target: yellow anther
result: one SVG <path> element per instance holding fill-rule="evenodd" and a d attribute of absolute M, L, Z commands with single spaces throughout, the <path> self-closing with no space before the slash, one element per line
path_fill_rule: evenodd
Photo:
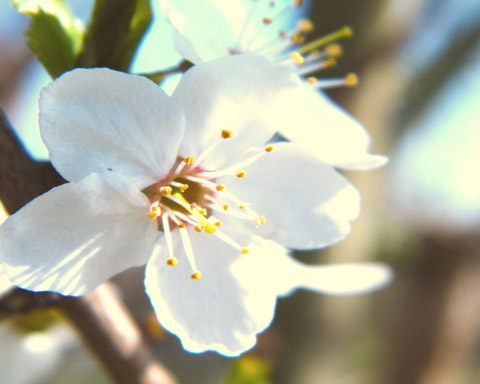
<path fill-rule="evenodd" d="M 293 2 L 293 6 L 296 7 L 301 7 L 303 4 L 303 0 L 294 0 Z"/>
<path fill-rule="evenodd" d="M 247 248 L 242 248 L 241 251 L 242 254 L 246 254 L 245 255 L 250 253 L 249 249 Z"/>
<path fill-rule="evenodd" d="M 200 271 L 198 271 L 194 273 L 189 277 L 193 280 L 200 280 L 202 276 Z"/>
<path fill-rule="evenodd" d="M 271 24 L 273 20 L 272 18 L 264 17 L 263 20 L 262 20 L 265 25 L 267 25 Z"/>
<path fill-rule="evenodd" d="M 305 38 L 301 35 L 297 33 L 293 34 L 292 34 L 290 38 L 293 43 L 296 44 L 300 45 L 304 43 L 305 43 Z"/>
<path fill-rule="evenodd" d="M 302 19 L 298 21 L 297 25 L 299 30 L 304 33 L 309 33 L 313 32 L 314 28 L 314 26 L 313 22 L 307 19 Z"/>
<path fill-rule="evenodd" d="M 178 259 L 174 257 L 169 257 L 171 258 L 168 258 L 166 262 L 167 266 L 169 266 L 173 267 L 177 265 L 178 263 Z"/>
<path fill-rule="evenodd" d="M 296 65 L 302 65 L 304 62 L 304 58 L 300 53 L 296 52 L 293 52 L 289 54 L 289 56 Z"/>
<path fill-rule="evenodd" d="M 353 36 L 353 32 L 352 28 L 348 26 L 344 26 L 340 31 L 342 32 L 345 37 L 351 37 Z"/>
<path fill-rule="evenodd" d="M 207 211 L 206 208 L 200 208 L 196 210 L 203 216 L 206 216 L 207 215 Z"/>
<path fill-rule="evenodd" d="M 218 184 L 220 185 L 216 185 L 216 189 L 218 192 L 222 191 L 227 187 L 224 185 Z"/>
<path fill-rule="evenodd" d="M 171 186 L 163 186 L 165 187 L 161 187 L 160 190 L 161 193 L 166 196 L 171 194 L 173 189 L 172 188 Z"/>
<path fill-rule="evenodd" d="M 244 210 L 246 209 L 246 205 L 242 204 L 239 204 L 238 207 L 239 209 Z"/>
<path fill-rule="evenodd" d="M 214 224 L 217 228 L 218 227 L 222 225 L 221 221 L 217 220 Z"/>
<path fill-rule="evenodd" d="M 335 58 L 331 57 L 323 61 L 323 68 L 330 68 L 337 65 L 337 62 Z"/>
<path fill-rule="evenodd" d="M 211 234 L 215 233 L 216 231 L 216 226 L 213 224 L 210 223 L 205 226 L 205 232 Z"/>
<path fill-rule="evenodd" d="M 238 178 L 242 178 L 246 176 L 246 172 L 242 170 L 243 171 L 238 171 L 236 174 L 236 175 Z"/>
<path fill-rule="evenodd" d="M 156 206 L 152 206 L 150 209 L 150 211 L 147 215 L 149 219 L 155 219 L 161 215 L 161 211 L 160 207 Z"/>
<path fill-rule="evenodd" d="M 333 57 L 337 58 L 341 56 L 343 53 L 343 48 L 338 44 L 329 44 L 329 45 L 325 47 L 325 52 L 329 57 Z"/>
<path fill-rule="evenodd" d="M 222 206 L 224 211 L 227 211 L 229 208 L 230 207 L 226 204 Z"/>
<path fill-rule="evenodd" d="M 202 224 L 198 224 L 194 226 L 194 230 L 198 232 L 202 232 L 204 228 Z"/>
<path fill-rule="evenodd" d="M 307 78 L 307 82 L 311 84 L 315 84 L 317 82 L 317 78 L 312 76 Z"/>
<path fill-rule="evenodd" d="M 348 87 L 353 87 L 357 85 L 359 81 L 357 75 L 353 73 L 350 73 L 345 76 L 345 85 Z"/>
<path fill-rule="evenodd" d="M 271 152 L 274 151 L 275 147 L 272 145 L 268 145 L 265 147 L 265 151 L 267 152 Z"/>
<path fill-rule="evenodd" d="M 182 192 L 182 193 L 186 191 L 189 187 L 189 185 L 188 184 L 184 184 L 179 187 L 180 192 Z"/>
<path fill-rule="evenodd" d="M 187 157 L 186 157 L 182 160 L 188 165 L 189 165 L 193 164 L 194 160 L 193 156 L 189 156 Z"/>
<path fill-rule="evenodd" d="M 265 224 L 266 222 L 266 221 L 265 217 L 261 216 L 260 215 L 257 219 L 258 223 L 261 225 Z"/>
<path fill-rule="evenodd" d="M 177 228 L 182 229 L 186 228 L 186 224 L 182 222 L 178 224 L 177 227 Z"/>
<path fill-rule="evenodd" d="M 224 139 L 232 138 L 232 132 L 230 130 L 226 129 L 223 129 L 221 133 L 221 137 Z"/>

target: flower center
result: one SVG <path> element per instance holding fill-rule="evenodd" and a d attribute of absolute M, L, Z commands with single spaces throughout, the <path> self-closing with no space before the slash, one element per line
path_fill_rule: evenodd
<path fill-rule="evenodd" d="M 315 28 L 314 23 L 307 19 L 300 19 L 295 27 L 290 29 L 279 28 L 278 24 L 285 24 L 284 16 L 290 16 L 291 12 L 302 6 L 304 1 L 296 0 L 279 1 L 259 0 L 252 0 L 249 11 L 236 40 L 235 46 L 228 49 L 229 54 L 236 54 L 244 52 L 250 52 L 270 57 L 279 62 L 294 66 L 294 72 L 301 76 L 307 76 L 324 69 L 331 68 L 337 64 L 337 58 L 342 55 L 342 47 L 335 42 L 341 39 L 351 37 L 353 33 L 350 27 L 346 26 L 329 34 L 306 43 L 307 35 L 311 34 Z M 354 73 L 349 73 L 343 78 L 321 79 L 311 76 L 307 78 L 307 83 L 316 88 L 329 88 L 341 86 L 351 87 L 356 85 L 358 81 Z"/>
<path fill-rule="evenodd" d="M 228 190 L 227 186 L 216 182 L 217 178 L 228 175 L 240 178 L 246 177 L 246 173 L 242 168 L 252 163 L 265 154 L 274 150 L 273 146 L 269 145 L 261 149 L 254 149 L 252 155 L 240 162 L 222 170 L 208 171 L 201 166 L 202 161 L 224 140 L 232 138 L 232 133 L 228 130 L 223 130 L 219 139 L 204 150 L 196 160 L 191 156 L 179 159 L 168 176 L 163 180 L 148 187 L 142 191 L 151 201 L 150 211 L 146 214 L 149 219 L 157 221 L 158 230 L 164 234 L 169 256 L 166 262 L 168 266 L 177 266 L 178 260 L 174 255 L 171 232 L 178 228 L 186 256 L 193 272 L 191 278 L 198 281 L 201 277 L 201 273 L 196 266 L 193 252 L 187 228 L 193 228 L 196 232 L 215 236 L 243 254 L 248 254 L 249 250 L 239 244 L 220 229 L 222 222 L 214 215 L 219 212 L 243 220 L 252 221 L 257 227 L 265 223 L 266 219 L 256 213 L 248 203 L 241 200 Z"/>

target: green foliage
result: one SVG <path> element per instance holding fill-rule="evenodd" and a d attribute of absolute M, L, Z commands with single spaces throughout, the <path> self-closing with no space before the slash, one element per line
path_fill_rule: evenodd
<path fill-rule="evenodd" d="M 251 355 L 244 355 L 234 361 L 231 369 L 225 381 L 225 384 L 271 384 L 272 382 L 270 378 L 271 368 L 270 363 L 258 357 Z"/>
<path fill-rule="evenodd" d="M 149 0 L 96 0 L 92 16 L 85 33 L 82 49 L 76 61 L 76 67 L 104 67 L 127 72 L 129 68 L 139 43 L 150 24 L 152 17 Z"/>
<path fill-rule="evenodd" d="M 151 21 L 152 15 L 149 0 L 96 0 L 88 27 L 85 30 L 80 21 L 76 20 L 63 0 L 12 0 L 12 3 L 18 12 L 29 16 L 32 21 L 32 26 L 26 32 L 29 45 L 48 72 L 54 79 L 66 71 L 79 67 L 106 67 L 122 71 L 128 71 L 137 48 Z"/>
<path fill-rule="evenodd" d="M 28 43 L 31 48 L 48 72 L 53 78 L 57 77 L 66 71 L 74 68 L 75 58 L 80 46 L 82 35 L 82 28 L 78 21 L 76 21 L 63 0 L 13 0 L 12 3 L 18 12 L 29 16 L 32 21 L 31 27 L 26 32 Z"/>

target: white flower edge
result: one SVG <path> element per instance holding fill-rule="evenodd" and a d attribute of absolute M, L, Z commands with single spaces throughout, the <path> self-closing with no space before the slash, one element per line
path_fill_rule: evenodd
<path fill-rule="evenodd" d="M 148 263 L 145 282 L 148 294 L 160 323 L 169 331 L 177 335 L 185 349 L 194 353 L 209 351 L 215 351 L 226 356 L 237 356 L 255 345 L 256 335 L 264 330 L 272 320 L 277 297 L 284 297 L 299 289 L 307 289 L 321 294 L 338 295 L 353 295 L 370 293 L 385 287 L 392 282 L 394 274 L 390 267 L 380 263 L 363 263 L 317 266 L 306 265 L 292 258 L 285 249 L 274 242 L 254 237 L 249 245 L 251 252 L 247 255 L 238 256 L 231 253 L 229 249 L 220 247 L 221 255 L 214 261 L 210 256 L 212 250 L 202 237 L 192 231 L 191 238 L 197 249 L 197 265 L 205 272 L 203 280 L 178 285 L 179 279 L 185 279 L 189 268 L 187 263 L 177 265 L 173 271 L 162 263 L 165 245 L 160 244 L 155 257 Z M 223 343 L 218 343 L 218 337 L 222 333 Z M 172 288 L 172 280 L 178 283 Z M 237 286 L 229 290 L 228 286 Z"/>

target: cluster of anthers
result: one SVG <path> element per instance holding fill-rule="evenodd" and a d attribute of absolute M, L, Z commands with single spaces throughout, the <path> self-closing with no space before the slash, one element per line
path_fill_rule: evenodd
<path fill-rule="evenodd" d="M 278 6 L 276 1 L 268 1 L 268 7 L 272 12 L 272 16 L 264 16 L 265 8 L 256 10 L 264 0 L 252 0 L 252 4 L 247 17 L 238 37 L 236 47 L 231 49 L 231 53 L 249 52 L 271 57 L 280 62 L 294 63 L 295 73 L 301 76 L 306 76 L 307 82 L 316 88 L 329 88 L 341 86 L 354 87 L 358 82 L 358 77 L 353 73 L 349 73 L 343 78 L 320 79 L 309 74 L 335 66 L 338 58 L 343 54 L 342 48 L 336 41 L 353 36 L 353 30 L 347 26 L 310 42 L 306 43 L 306 36 L 313 32 L 315 27 L 312 21 L 307 19 L 298 20 L 296 27 L 290 30 L 278 29 L 270 41 L 260 40 L 263 36 L 268 35 L 264 29 L 274 26 L 276 20 L 280 20 L 282 16 L 304 4 L 302 0 L 290 0 L 282 6 Z"/>
<path fill-rule="evenodd" d="M 274 151 L 274 145 L 269 145 L 261 149 L 252 149 L 253 154 L 239 163 L 225 169 L 217 171 L 210 171 L 203 168 L 201 164 L 217 145 L 223 140 L 232 138 L 231 130 L 223 129 L 221 133 L 221 138 L 208 147 L 195 160 L 192 155 L 182 159 L 178 159 L 167 178 L 142 190 L 152 203 L 147 215 L 149 219 L 157 220 L 159 230 L 164 234 L 169 256 L 166 262 L 168 266 L 177 266 L 178 260 L 174 255 L 171 232 L 173 226 L 178 229 L 186 256 L 193 272 L 191 276 L 191 280 L 199 280 L 202 276 L 196 265 L 187 227 L 191 226 L 196 232 L 214 235 L 243 254 L 249 254 L 249 249 L 242 246 L 221 230 L 222 222 L 213 214 L 217 211 L 240 219 L 253 221 L 256 227 L 266 222 L 265 217 L 258 215 L 247 202 L 242 201 L 226 188 L 226 184 L 216 184 L 215 179 L 224 176 L 235 176 L 243 179 L 247 174 L 242 168 L 258 159 L 266 153 Z"/>

